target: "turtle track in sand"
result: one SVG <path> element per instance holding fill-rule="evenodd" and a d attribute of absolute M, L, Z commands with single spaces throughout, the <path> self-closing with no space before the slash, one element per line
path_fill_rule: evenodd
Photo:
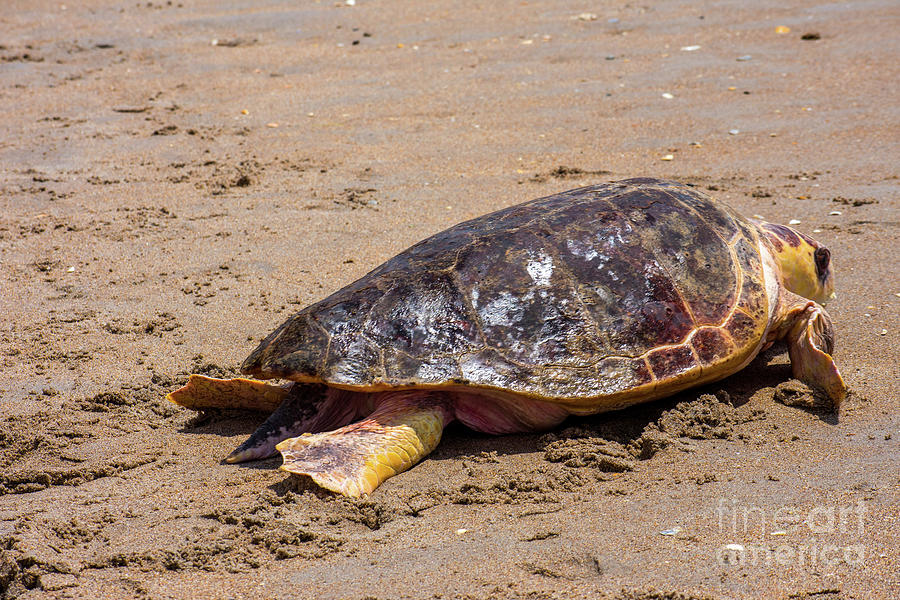
<path fill-rule="evenodd" d="M 263 492 L 183 504 L 177 520 L 155 520 L 147 510 L 107 503 L 86 502 L 66 516 L 35 513 L 21 515 L 10 530 L 0 535 L 0 591 L 14 595 L 28 589 L 76 586 L 83 577 L 117 580 L 123 594 L 134 595 L 128 574 L 133 571 L 237 573 L 251 571 L 272 560 L 320 560 L 335 553 L 349 557 L 391 522 L 424 517 L 430 510 L 447 510 L 453 506 L 504 505 L 523 515 L 551 512 L 566 502 L 596 494 L 623 494 L 617 481 L 665 447 L 688 448 L 685 439 L 720 439 L 732 437 L 736 427 L 749 418 L 729 403 L 725 392 L 675 403 L 664 402 L 592 418 L 582 418 L 558 432 L 494 438 L 456 428 L 436 454 L 438 458 L 460 455 L 462 468 L 440 484 L 421 489 L 416 485 L 387 486 L 372 498 L 357 500 L 335 496 L 266 469 L 271 485 Z M 146 390 L 124 391 L 82 400 L 70 414 L 84 417 L 87 425 L 97 428 L 97 414 L 118 422 L 120 430 L 110 427 L 109 436 L 127 435 L 120 429 L 211 429 L 245 419 L 241 412 L 227 412 L 201 423 L 174 423 L 173 418 L 144 397 Z M 58 486 L 73 488 L 90 482 L 110 491 L 105 481 L 123 480 L 115 485 L 134 486 L 137 505 L 154 503 L 154 492 L 127 475 L 129 469 L 156 469 L 159 462 L 172 462 L 162 450 L 146 454 L 135 448 L 132 454 L 116 459 L 105 455 L 63 477 L 49 474 L 53 469 L 5 488 L 8 494 Z M 26 428 L 35 432 L 12 434 L 14 419 L 6 420 L 4 462 L 15 463 L 49 443 L 54 449 L 58 440 L 77 440 L 77 423 L 56 424 L 41 418 Z M 513 464 L 503 447 L 524 442 L 534 456 L 525 470 Z M 122 538 L 122 530 L 142 526 L 148 534 L 137 540 Z M 472 454 L 462 452 L 473 443 L 488 449 Z M 4 475 L 4 483 L 11 484 L 16 476 Z M 55 448 L 54 454 L 67 455 L 65 449 Z"/>

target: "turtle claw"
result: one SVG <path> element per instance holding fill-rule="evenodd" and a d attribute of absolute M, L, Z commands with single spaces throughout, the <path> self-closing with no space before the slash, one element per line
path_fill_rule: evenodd
<path fill-rule="evenodd" d="M 281 440 L 307 430 L 308 420 L 285 419 L 285 413 L 290 411 L 278 411 L 271 416 L 248 438 L 225 458 L 225 463 L 238 463 L 268 458 L 276 453 L 276 446 Z M 278 414 L 278 419 L 273 418 Z"/>
<path fill-rule="evenodd" d="M 264 446 L 258 446 L 245 449 L 243 444 L 231 452 L 224 460 L 227 463 L 234 464 L 267 458 L 271 456 L 275 453 L 274 446 L 270 449 Z"/>

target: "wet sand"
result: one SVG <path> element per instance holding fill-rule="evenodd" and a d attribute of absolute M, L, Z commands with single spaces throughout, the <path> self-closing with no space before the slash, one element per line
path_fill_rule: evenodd
<path fill-rule="evenodd" d="M 7 2 L 0 14 L 0 207 L 0 597 L 37 598 L 749 598 L 868 599 L 900 596 L 898 352 L 898 68 L 897 7 L 887 0 L 853 3 L 586 4 L 548 1 L 469 3 L 358 0 L 353 7 L 341 2 L 87 2 Z M 790 365 L 782 348 L 765 354 L 741 373 L 709 387 L 624 412 L 570 421 L 550 433 L 490 438 L 453 426 L 430 458 L 358 501 L 311 489 L 277 470 L 278 459 L 231 466 L 221 460 L 261 422 L 259 415 L 233 413 L 197 417 L 163 399 L 193 372 L 229 376 L 263 336 L 294 311 L 340 288 L 417 241 L 464 219 L 568 188 L 638 176 L 666 177 L 693 184 L 745 213 L 796 226 L 829 246 L 835 259 L 838 297 L 828 307 L 837 331 L 836 360 L 853 392 L 839 415 L 790 404 Z"/>

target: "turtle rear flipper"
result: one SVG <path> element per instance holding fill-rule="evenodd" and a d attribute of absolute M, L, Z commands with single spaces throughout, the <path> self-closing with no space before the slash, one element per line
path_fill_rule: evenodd
<path fill-rule="evenodd" d="M 235 463 L 266 458 L 276 453 L 276 444 L 283 440 L 306 433 L 313 433 L 338 428 L 349 423 L 366 410 L 365 402 L 367 394 L 362 394 L 331 388 L 322 384 L 309 384 L 295 383 L 283 401 L 262 425 L 224 460 L 230 463 Z"/>
<path fill-rule="evenodd" d="M 296 474 L 308 476 L 321 487 L 352 497 L 367 495 L 387 479 L 412 467 L 437 446 L 444 427 L 453 418 L 452 406 L 444 393 L 424 393 L 420 391 L 386 395 L 374 412 L 364 420 L 325 433 L 307 434 L 283 441 L 276 446 L 285 459 L 281 469 Z"/>
<path fill-rule="evenodd" d="M 289 392 L 289 388 L 270 384 L 261 381 L 242 378 L 228 379 L 211 378 L 193 373 L 185 386 L 168 394 L 166 398 L 170 401 L 190 409 L 199 411 L 212 408 L 225 409 L 237 409 L 271 413 L 277 409 Z"/>
<path fill-rule="evenodd" d="M 278 386 L 255 380 L 241 378 L 221 379 L 192 374 L 185 386 L 167 395 L 167 399 L 182 406 L 198 411 L 213 409 L 245 410 L 271 413 L 265 422 L 244 442 L 225 459 L 229 464 L 264 458 L 274 455 L 276 444 L 286 438 L 299 435 L 305 432 L 316 432 L 341 427 L 356 418 L 360 408 L 359 403 L 348 397 L 359 395 L 330 388 L 322 384 L 293 383 L 286 386 Z"/>

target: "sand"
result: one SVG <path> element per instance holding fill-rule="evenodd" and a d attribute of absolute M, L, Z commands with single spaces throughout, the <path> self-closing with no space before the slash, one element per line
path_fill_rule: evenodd
<path fill-rule="evenodd" d="M 397 0 L 342 2 L 106 2 L 5 2 L 0 17 L 0 367 L 0 596 L 15 598 L 716 598 L 866 599 L 900 597 L 898 405 L 898 210 L 900 131 L 897 6 L 889 0 L 858 2 L 593 3 L 534 1 L 464 3 Z M 464 219 L 568 188 L 637 176 L 665 177 L 693 184 L 747 214 L 788 223 L 824 242 L 834 253 L 838 297 L 828 307 L 837 331 L 836 359 L 852 391 L 839 416 L 800 404 L 783 348 L 769 352 L 721 383 L 628 411 L 569 421 L 553 432 L 495 438 L 452 426 L 433 455 L 361 501 L 341 498 L 294 481 L 271 460 L 237 466 L 221 462 L 262 420 L 250 413 L 197 416 L 164 400 L 192 372 L 231 375 L 257 342 L 293 312 L 349 283 L 411 244 Z"/>

